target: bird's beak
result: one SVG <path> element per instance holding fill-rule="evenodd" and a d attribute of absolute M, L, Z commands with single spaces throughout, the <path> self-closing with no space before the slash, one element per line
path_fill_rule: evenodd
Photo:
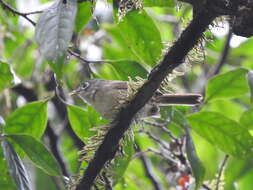
<path fill-rule="evenodd" d="M 70 96 L 74 96 L 79 94 L 80 93 L 80 89 L 78 88 L 69 93 Z"/>

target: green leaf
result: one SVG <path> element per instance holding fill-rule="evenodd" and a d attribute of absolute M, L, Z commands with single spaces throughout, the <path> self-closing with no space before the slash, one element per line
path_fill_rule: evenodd
<path fill-rule="evenodd" d="M 123 78 L 125 78 L 125 80 L 129 80 L 128 78 L 129 76 L 133 79 L 137 76 L 144 78 L 146 78 L 148 73 L 146 69 L 140 64 L 138 62 L 130 61 L 121 61 L 112 63 L 111 64 L 121 76 Z"/>
<path fill-rule="evenodd" d="M 48 63 L 50 67 L 56 75 L 57 80 L 61 81 L 60 80 L 62 79 L 63 71 L 65 60 L 65 55 L 62 56 L 57 58 L 57 60 L 53 62 L 54 61 L 47 61 L 47 63 Z"/>
<path fill-rule="evenodd" d="M 26 105 L 15 110 L 11 115 L 6 118 L 6 125 L 4 128 L 4 132 L 7 134 L 18 134 L 16 133 L 30 135 L 38 139 L 42 136 L 46 127 L 47 121 L 47 101 L 36 101 L 38 102 L 33 102 Z"/>
<path fill-rule="evenodd" d="M 144 0 L 143 2 L 143 6 L 146 7 L 171 7 L 175 6 L 175 1 L 173 0 Z"/>
<path fill-rule="evenodd" d="M 201 186 L 203 182 L 205 175 L 205 169 L 201 161 L 198 157 L 193 141 L 188 131 L 186 134 L 186 149 L 187 157 L 190 163 L 191 167 L 195 180 L 195 190 L 199 189 Z"/>
<path fill-rule="evenodd" d="M 70 105 L 67 106 L 68 116 L 69 120 L 72 128 L 78 137 L 82 140 L 85 138 L 92 136 L 95 132 L 90 130 L 90 128 L 96 127 L 96 126 L 104 124 L 105 122 L 95 110 L 91 107 L 89 107 L 85 110 L 80 108 L 81 107 Z"/>
<path fill-rule="evenodd" d="M 140 12 L 138 11 L 130 11 L 118 25 L 118 30 L 123 38 L 127 44 L 127 47 L 140 63 L 147 65 L 154 66 L 160 58 L 162 49 L 162 45 L 160 33 L 153 21 L 144 10 Z"/>
<path fill-rule="evenodd" d="M 248 110 L 243 113 L 242 114 L 240 120 L 240 125 L 249 130 L 252 130 L 253 128 L 253 109 L 249 109 L 251 110 Z"/>
<path fill-rule="evenodd" d="M 16 185 L 19 190 L 31 190 L 31 184 L 29 179 L 28 174 L 24 166 L 22 161 L 18 155 L 15 151 L 10 143 L 4 140 L 2 142 L 3 152 L 9 168 L 10 174 L 14 180 Z"/>
<path fill-rule="evenodd" d="M 235 182 L 237 183 L 240 178 L 250 171 L 251 171 L 251 167 L 252 165 L 251 160 L 253 159 L 249 158 L 248 160 L 244 160 L 240 159 L 230 158 L 228 162 L 227 163 L 226 168 L 224 172 L 225 178 L 225 186 L 224 186 L 226 190 L 235 190 L 234 186 Z"/>
<path fill-rule="evenodd" d="M 238 158 L 243 159 L 248 158 L 253 156 L 253 138 L 246 129 L 242 127 L 236 122 L 218 113 L 212 112 L 198 112 L 200 113 L 193 114 L 188 116 L 188 120 L 191 125 L 193 130 L 211 143 L 215 145 L 219 148 L 224 152 Z"/>
<path fill-rule="evenodd" d="M 91 19 L 92 15 L 92 3 L 88 1 L 84 2 L 78 4 L 78 8 L 76 17 L 75 22 L 75 32 L 79 33 L 88 22 Z"/>
<path fill-rule="evenodd" d="M 1 61 L 0 62 L 0 91 L 4 90 L 3 89 L 12 85 L 12 80 L 13 82 L 14 77 L 11 71 L 11 69 L 9 65 L 10 64 L 5 63 Z"/>
<path fill-rule="evenodd" d="M 227 117 L 233 120 L 238 121 L 239 121 L 241 115 L 245 110 L 241 103 L 234 101 L 233 101 L 229 99 L 218 99 L 209 102 L 200 110 L 205 111 L 207 111 L 218 112 Z"/>
<path fill-rule="evenodd" d="M 247 70 L 242 68 L 237 69 L 223 74 L 218 75 L 209 80 L 206 90 L 206 101 L 208 101 L 221 98 L 231 98 L 240 96 L 246 94 L 249 90 L 247 85 L 246 76 Z"/>
<path fill-rule="evenodd" d="M 57 161 L 56 160 L 53 155 L 49 152 L 45 146 L 33 137 L 28 135 L 16 135 L 12 134 L 14 135 L 6 135 L 6 137 L 14 141 L 25 153 L 36 166 L 40 168 L 48 174 L 54 176 L 59 176 L 61 175 L 61 171 Z"/>
<path fill-rule="evenodd" d="M 111 80 L 115 79 L 128 81 L 130 76 L 134 80 L 137 76 L 142 78 L 146 78 L 148 73 L 146 69 L 140 64 L 138 62 L 125 60 L 126 61 L 119 61 L 111 63 L 104 64 L 99 75 L 100 76 L 99 78 L 109 79 Z"/>

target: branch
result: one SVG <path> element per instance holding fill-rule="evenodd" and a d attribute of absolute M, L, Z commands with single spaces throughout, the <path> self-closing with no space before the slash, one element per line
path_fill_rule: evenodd
<path fill-rule="evenodd" d="M 217 63 L 214 69 L 210 75 L 207 77 L 210 78 L 213 76 L 218 74 L 225 63 L 226 63 L 230 48 L 230 43 L 232 36 L 232 29 L 230 29 L 228 34 L 227 37 L 224 48 L 223 47 L 223 51 L 220 57 L 218 64 Z"/>
<path fill-rule="evenodd" d="M 218 174 L 216 186 L 215 190 L 219 190 L 219 185 L 221 180 L 222 174 L 224 170 L 224 169 L 229 157 L 229 155 L 225 155 L 225 157 L 223 161 L 219 170 L 219 174 Z"/>
<path fill-rule="evenodd" d="M 67 114 L 66 105 L 56 96 L 54 96 L 51 100 L 55 107 L 57 111 L 57 115 L 58 114 L 62 121 L 66 121 L 66 124 L 64 128 L 65 128 L 69 136 L 73 139 L 74 143 L 79 150 L 83 148 L 84 144 L 76 135 L 73 130 L 68 119 Z M 51 91 L 56 89 L 56 85 L 55 80 L 52 73 L 49 81 L 45 84 L 46 89 L 49 91 Z M 62 93 L 61 98 L 65 100 L 64 93 L 63 95 Z"/>
<path fill-rule="evenodd" d="M 210 70 L 205 78 L 197 81 L 197 84 L 202 84 L 201 86 L 199 91 L 203 94 L 205 93 L 205 85 L 204 85 L 207 81 L 207 80 L 216 75 L 219 74 L 222 68 L 226 63 L 229 54 L 230 46 L 231 45 L 229 45 L 233 34 L 231 29 L 230 29 L 228 34 L 227 37 L 222 53 L 220 56 L 218 63 L 212 68 Z M 205 80 L 205 83 L 203 84 L 203 80 Z"/>
<path fill-rule="evenodd" d="M 49 140 L 49 143 L 50 149 L 58 162 L 61 167 L 62 171 L 62 174 L 67 177 L 69 177 L 69 173 L 65 163 L 62 157 L 60 151 L 59 153 L 58 142 L 59 142 L 58 139 L 59 139 L 57 135 L 55 133 L 51 126 L 50 122 L 48 122 L 47 127 L 45 133 L 47 136 Z"/>
<path fill-rule="evenodd" d="M 3 9 L 6 9 L 12 13 L 16 15 L 17 15 L 21 16 L 27 20 L 34 26 L 37 24 L 29 18 L 28 15 L 34 14 L 38 14 L 44 12 L 42 11 L 37 11 L 25 13 L 20 12 L 15 9 L 11 7 L 6 3 L 2 0 L 0 0 L 0 4 L 2 5 Z"/>
<path fill-rule="evenodd" d="M 140 157 L 141 160 L 145 171 L 147 177 L 149 178 L 153 185 L 155 190 L 163 190 L 163 187 L 162 187 L 160 182 L 159 181 L 153 173 L 151 166 L 150 160 L 146 157 L 145 156 L 144 154 L 141 154 Z M 137 153 L 142 151 L 140 149 L 140 148 L 138 144 L 136 144 L 136 149 Z"/>
<path fill-rule="evenodd" d="M 119 142 L 124 135 L 125 131 L 129 128 L 133 120 L 135 115 L 149 100 L 153 95 L 153 94 L 159 87 L 161 83 L 167 75 L 171 73 L 174 69 L 182 63 L 185 57 L 190 50 L 197 44 L 203 33 L 208 26 L 216 17 L 216 15 L 206 9 L 205 9 L 197 14 L 189 25 L 185 30 L 177 41 L 170 50 L 165 56 L 161 63 L 154 68 L 150 74 L 147 81 L 138 91 L 135 96 L 129 104 L 121 109 L 116 118 L 112 123 L 112 127 L 111 128 L 106 135 L 102 143 L 96 152 L 93 159 L 89 164 L 80 182 L 77 187 L 77 190 L 90 190 L 91 187 L 96 177 L 104 166 L 105 163 L 114 157 L 118 147 Z"/>
<path fill-rule="evenodd" d="M 163 122 L 165 123 L 160 123 L 148 121 L 143 120 L 145 121 L 143 122 L 149 125 L 160 129 L 164 132 L 169 135 L 170 138 L 176 142 L 179 140 L 171 133 L 171 131 L 166 128 L 166 125 L 170 122 L 168 121 Z"/>

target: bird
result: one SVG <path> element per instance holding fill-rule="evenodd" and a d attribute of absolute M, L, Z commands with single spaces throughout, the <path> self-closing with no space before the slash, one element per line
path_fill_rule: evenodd
<path fill-rule="evenodd" d="M 138 86 L 139 82 L 132 82 L 116 80 L 110 80 L 98 79 L 94 78 L 81 83 L 78 87 L 71 92 L 70 93 L 71 96 L 77 95 L 86 103 L 90 105 L 99 113 L 106 119 L 113 120 L 121 107 L 131 100 L 134 94 L 130 91 L 133 86 Z M 160 107 L 158 106 L 177 105 L 181 105 L 192 106 L 196 105 L 201 104 L 203 98 L 201 94 L 185 93 L 187 94 L 164 94 L 157 90 L 149 101 L 138 113 L 138 118 L 142 118 L 151 117 L 159 115 Z"/>

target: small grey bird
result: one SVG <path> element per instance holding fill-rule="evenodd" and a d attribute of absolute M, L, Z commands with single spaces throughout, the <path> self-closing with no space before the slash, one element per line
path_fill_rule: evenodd
<path fill-rule="evenodd" d="M 116 115 L 120 107 L 126 103 L 130 100 L 131 96 L 129 88 L 137 82 L 132 82 L 112 80 L 95 79 L 91 79 L 80 84 L 75 90 L 70 93 L 70 95 L 77 95 L 84 101 L 95 108 L 95 110 L 101 114 L 104 118 L 112 120 Z M 174 105 L 184 105 L 193 106 L 201 103 L 203 98 L 201 94 L 163 94 L 158 91 L 156 92 L 149 102 L 139 111 L 138 116 L 140 118 L 150 117 L 155 116 L 159 114 L 159 106 Z"/>

